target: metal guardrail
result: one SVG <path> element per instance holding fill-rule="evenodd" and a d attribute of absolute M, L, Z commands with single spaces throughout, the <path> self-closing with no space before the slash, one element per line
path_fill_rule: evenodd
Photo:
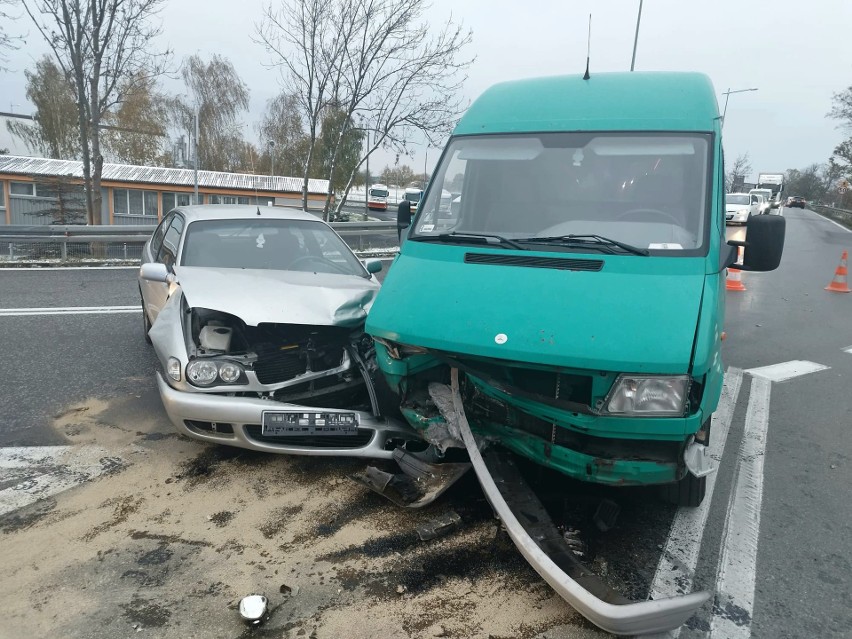
<path fill-rule="evenodd" d="M 810 208 L 819 214 L 839 222 L 852 230 L 852 211 L 844 209 L 840 209 L 828 206 L 818 205 L 811 205 Z"/>
<path fill-rule="evenodd" d="M 125 225 L 121 226 L 103 225 L 11 225 L 0 227 L 0 264 L 47 261 L 53 262 L 82 261 L 140 261 L 142 247 L 153 232 L 152 225 Z M 394 254 L 399 249 L 396 222 L 368 221 L 364 222 L 336 222 L 330 224 L 355 252 L 370 255 Z"/>

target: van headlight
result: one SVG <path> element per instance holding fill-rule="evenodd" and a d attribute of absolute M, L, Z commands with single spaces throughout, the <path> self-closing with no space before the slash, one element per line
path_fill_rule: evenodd
<path fill-rule="evenodd" d="M 247 379 L 243 367 L 235 362 L 227 360 L 205 359 L 194 359 L 186 367 L 186 379 L 195 386 L 208 387 L 218 382 L 226 384 L 247 384 Z"/>
<path fill-rule="evenodd" d="M 686 409 L 690 379 L 688 376 L 667 376 L 633 375 L 621 374 L 617 379 L 604 403 L 604 413 L 614 415 L 641 416 L 682 416 Z"/>

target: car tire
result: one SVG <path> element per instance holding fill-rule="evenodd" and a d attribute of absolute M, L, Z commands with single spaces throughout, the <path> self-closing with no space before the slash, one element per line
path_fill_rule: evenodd
<path fill-rule="evenodd" d="M 688 471 L 685 476 L 678 482 L 671 484 L 667 484 L 661 487 L 660 492 L 661 499 L 666 502 L 674 504 L 680 507 L 698 507 L 702 502 L 705 496 L 706 490 L 706 476 L 700 478 L 696 477 Z"/>
<path fill-rule="evenodd" d="M 151 324 L 146 312 L 144 303 L 144 299 L 140 298 L 142 303 L 142 311 L 143 333 L 144 338 L 146 343 L 150 345 L 153 343 L 149 335 L 149 332 L 151 328 Z"/>

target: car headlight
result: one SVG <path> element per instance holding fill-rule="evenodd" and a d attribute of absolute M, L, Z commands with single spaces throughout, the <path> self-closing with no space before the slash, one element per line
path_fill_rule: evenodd
<path fill-rule="evenodd" d="M 206 359 L 195 359 L 188 364 L 186 370 L 187 380 L 194 385 L 204 387 L 209 387 L 218 381 L 225 384 L 244 384 L 248 383 L 243 367 L 238 363 L 228 360 Z"/>
<path fill-rule="evenodd" d="M 665 376 L 631 375 L 622 374 L 617 379 L 604 403 L 604 410 L 607 414 L 637 416 L 682 416 L 685 411 L 690 380 L 688 376 Z"/>
<path fill-rule="evenodd" d="M 736 212 L 740 215 L 747 215 L 749 212 L 749 210 L 747 209 L 741 209 Z"/>
<path fill-rule="evenodd" d="M 210 386 L 215 382 L 218 376 L 218 367 L 215 362 L 208 360 L 194 360 L 189 363 L 186 370 L 187 378 L 192 384 L 199 386 Z"/>
<path fill-rule="evenodd" d="M 167 365 L 167 373 L 169 377 L 175 381 L 181 381 L 181 366 L 180 362 L 177 358 L 169 357 Z"/>

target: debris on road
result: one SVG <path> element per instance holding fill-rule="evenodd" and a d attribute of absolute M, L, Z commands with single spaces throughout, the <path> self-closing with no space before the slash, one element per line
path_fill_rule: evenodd
<path fill-rule="evenodd" d="M 240 601 L 239 608 L 239 612 L 243 620 L 248 624 L 254 626 L 262 624 L 266 619 L 268 615 L 268 600 L 265 596 L 258 594 L 253 594 L 245 597 Z"/>
<path fill-rule="evenodd" d="M 614 527 L 618 516 L 620 512 L 620 506 L 615 502 L 608 499 L 604 499 L 599 504 L 593 516 L 594 522 L 601 532 L 606 532 Z"/>
<path fill-rule="evenodd" d="M 427 541 L 444 536 L 461 526 L 462 521 L 461 517 L 454 511 L 449 511 L 433 519 L 426 523 L 416 527 L 416 531 L 421 541 Z"/>

